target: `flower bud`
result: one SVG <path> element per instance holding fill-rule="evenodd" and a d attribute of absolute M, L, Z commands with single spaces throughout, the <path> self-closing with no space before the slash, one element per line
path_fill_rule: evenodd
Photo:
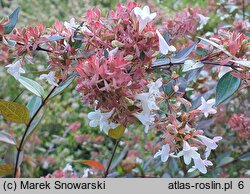
<path fill-rule="evenodd" d="M 125 61 L 129 61 L 133 60 L 133 55 L 128 55 L 125 57 L 124 58 Z"/>
<path fill-rule="evenodd" d="M 187 134 L 186 136 L 185 134 L 184 140 L 187 140 L 191 138 L 191 135 Z"/>
<path fill-rule="evenodd" d="M 242 41 L 242 45 L 244 45 L 248 43 L 248 41 L 249 40 L 245 39 Z"/>
<path fill-rule="evenodd" d="M 151 38 L 155 36 L 155 34 L 151 31 L 147 32 L 144 34 L 145 39 L 146 38 Z"/>
<path fill-rule="evenodd" d="M 112 46 L 115 47 L 123 47 L 124 45 L 124 44 L 116 40 L 113 40 L 111 43 Z"/>

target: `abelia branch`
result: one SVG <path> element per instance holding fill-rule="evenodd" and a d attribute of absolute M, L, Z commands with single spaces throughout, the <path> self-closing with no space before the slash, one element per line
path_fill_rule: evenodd
<path fill-rule="evenodd" d="M 15 179 L 17 175 L 18 166 L 18 163 L 21 151 L 22 151 L 24 146 L 23 144 L 25 139 L 30 126 L 31 126 L 31 124 L 34 120 L 43 107 L 45 106 L 48 100 L 57 87 L 57 86 L 53 87 L 52 89 L 42 102 L 40 106 L 39 106 L 37 110 L 34 114 L 30 119 L 29 123 L 27 125 L 21 140 L 19 145 L 17 149 L 17 154 L 16 159 L 15 168 L 13 176 Z M 59 84 L 62 82 L 60 81 L 57 83 Z"/>

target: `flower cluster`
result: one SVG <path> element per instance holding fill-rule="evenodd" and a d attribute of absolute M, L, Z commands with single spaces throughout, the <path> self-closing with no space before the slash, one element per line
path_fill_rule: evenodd
<path fill-rule="evenodd" d="M 243 140 L 249 140 L 250 136 L 250 115 L 248 112 L 248 115 L 240 114 L 236 114 L 232 115 L 232 116 L 228 122 L 229 126 L 234 130 L 239 138 Z"/>
<path fill-rule="evenodd" d="M 169 103 L 169 108 L 180 113 L 176 115 L 173 113 L 168 116 L 167 120 L 163 121 L 155 127 L 164 133 L 161 136 L 163 144 L 162 149 L 157 152 L 154 157 L 161 156 L 161 161 L 166 162 L 169 157 L 178 158 L 183 157 L 184 163 L 188 166 L 193 158 L 194 166 L 188 171 L 191 172 L 197 169 L 203 174 L 207 173 L 207 167 L 213 165 L 211 161 L 207 160 L 212 150 L 215 150 L 217 147 L 217 142 L 223 138 L 218 136 L 211 139 L 205 136 L 203 130 L 198 130 L 194 128 L 196 121 L 202 112 L 206 117 L 210 114 L 215 114 L 217 110 L 213 108 L 215 102 L 214 98 L 207 101 L 202 97 L 201 104 L 197 109 L 185 113 L 179 108 L 175 105 Z M 189 106 L 189 102 L 186 101 L 180 97 L 178 97 L 179 102 Z M 198 152 L 200 150 L 202 154 Z"/>
<path fill-rule="evenodd" d="M 145 108 L 145 104 L 154 100 L 156 94 L 144 93 L 145 88 L 148 84 L 149 90 L 154 90 L 155 85 L 149 86 L 155 83 L 150 83 L 145 79 L 146 71 L 151 65 L 156 56 L 159 52 L 165 55 L 172 51 L 173 53 L 176 49 L 167 43 L 154 25 L 153 20 L 156 16 L 156 13 L 151 13 L 148 6 L 141 8 L 135 3 L 130 2 L 125 6 L 118 3 L 116 11 L 111 10 L 109 16 L 105 18 L 100 16 L 100 10 L 88 10 L 86 16 L 81 19 L 84 21 L 84 30 L 80 31 L 84 36 L 83 42 L 91 56 L 87 58 L 78 61 L 76 69 L 80 76 L 78 80 L 77 90 L 83 95 L 83 101 L 93 105 L 96 101 L 98 102 L 95 113 L 95 117 L 88 115 L 92 121 L 97 119 L 106 126 L 99 129 L 106 131 L 110 128 L 110 124 L 116 126 L 111 123 L 119 123 L 126 126 L 128 122 L 134 122 L 134 116 L 140 120 L 146 127 L 146 132 L 148 129 L 148 124 L 154 120 L 149 110 L 155 110 L 155 107 L 140 112 L 141 107 L 135 108 L 136 101 L 140 99 Z M 101 117 L 108 112 L 109 117 Z M 106 122 L 109 118 L 110 122 Z M 97 124 L 90 125 L 97 126 Z"/>
<path fill-rule="evenodd" d="M 197 32 L 195 31 L 202 29 L 207 23 L 209 19 L 209 17 L 204 16 L 207 15 L 206 11 L 196 7 L 189 7 L 180 12 L 176 13 L 173 18 L 171 18 L 164 20 L 163 25 L 164 23 L 164 30 L 170 34 L 173 40 L 174 39 L 175 39 L 188 36 L 189 35 L 193 35 Z"/>

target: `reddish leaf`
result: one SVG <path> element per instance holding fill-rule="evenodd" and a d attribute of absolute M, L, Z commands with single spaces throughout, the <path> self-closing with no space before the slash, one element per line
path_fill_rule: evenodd
<path fill-rule="evenodd" d="M 95 168 L 102 170 L 104 173 L 105 171 L 105 167 L 100 163 L 96 161 L 92 160 L 75 160 L 71 162 L 78 162 L 89 166 Z"/>

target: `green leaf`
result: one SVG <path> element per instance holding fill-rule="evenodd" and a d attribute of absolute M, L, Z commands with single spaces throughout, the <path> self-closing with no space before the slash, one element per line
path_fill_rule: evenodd
<path fill-rule="evenodd" d="M 231 72 L 229 72 L 225 74 L 219 81 L 216 88 L 216 102 L 215 104 L 216 106 L 220 104 L 226 100 L 236 92 L 240 85 L 241 79 L 239 78 L 237 78 L 231 75 Z"/>
<path fill-rule="evenodd" d="M 167 32 L 164 32 L 162 36 L 163 36 L 164 40 L 169 44 L 171 35 Z"/>
<path fill-rule="evenodd" d="M 47 39 L 52 42 L 52 41 L 56 41 L 64 39 L 64 37 L 58 35 L 55 35 L 51 36 Z"/>
<path fill-rule="evenodd" d="M 238 61 L 230 60 L 233 62 L 241 65 L 246 67 L 250 68 L 250 61 Z"/>
<path fill-rule="evenodd" d="M 165 58 L 160 58 L 156 60 L 152 63 L 152 67 L 158 67 L 156 66 L 166 65 L 170 64 L 170 58 L 167 58 L 163 57 Z"/>
<path fill-rule="evenodd" d="M 34 94 L 40 97 L 44 96 L 44 92 L 45 93 L 43 88 L 40 84 L 35 81 L 25 77 L 21 76 L 20 77 L 18 80 L 24 87 Z"/>
<path fill-rule="evenodd" d="M 18 16 L 20 9 L 19 7 L 15 9 L 13 13 L 9 16 L 10 22 L 5 25 L 4 28 L 4 34 L 8 34 L 12 32 L 12 31 L 15 27 L 18 19 Z"/>
<path fill-rule="evenodd" d="M 31 136 L 36 130 L 38 125 L 42 119 L 45 111 L 45 108 L 42 108 L 42 109 L 31 123 L 28 129 L 27 134 L 26 136 L 23 144 L 22 147 L 23 149 L 23 147 L 29 139 Z"/>
<path fill-rule="evenodd" d="M 121 138 L 125 130 L 125 127 L 121 125 L 120 125 L 114 129 L 110 129 L 108 133 L 108 136 L 112 138 L 117 140 L 117 139 Z"/>
<path fill-rule="evenodd" d="M 16 42 L 17 41 L 5 39 L 4 44 L 6 44 L 8 46 L 13 48 L 14 46 L 15 48 Z"/>
<path fill-rule="evenodd" d="M 10 147 L 9 145 L 5 154 L 4 159 L 5 163 L 15 165 L 17 156 L 17 150 L 16 146 L 10 145 Z M 20 166 L 23 160 L 24 153 L 25 152 L 21 151 L 19 156 L 18 165 L 19 166 Z"/>
<path fill-rule="evenodd" d="M 71 42 L 70 45 L 75 48 L 80 48 L 82 46 L 83 42 L 82 41 L 84 37 L 82 34 L 75 34 L 74 37 L 74 42 Z"/>
<path fill-rule="evenodd" d="M 229 156 L 225 156 L 227 157 L 223 157 L 219 162 L 217 165 L 217 167 L 221 167 L 226 165 L 230 163 L 235 159 Z"/>
<path fill-rule="evenodd" d="M 250 161 L 250 152 L 247 153 L 239 157 L 240 160 L 244 162 L 246 161 Z"/>
<path fill-rule="evenodd" d="M 182 62 L 187 59 L 187 58 L 194 49 L 196 47 L 196 43 L 193 43 L 193 44 L 183 49 L 177 53 L 176 54 L 172 59 L 171 57 L 171 62 L 173 63 L 177 63 Z"/>
<path fill-rule="evenodd" d="M 10 164 L 1 164 L 0 167 L 0 176 L 4 176 L 9 175 L 14 173 L 15 166 Z"/>
<path fill-rule="evenodd" d="M 13 145 L 16 145 L 16 142 L 14 137 L 13 137 L 9 134 L 2 131 L 0 131 L 0 142 L 2 142 Z"/>
<path fill-rule="evenodd" d="M 28 110 L 29 108 L 30 116 L 33 117 L 35 113 L 41 105 L 42 104 L 42 100 L 41 98 L 37 96 L 33 96 L 31 100 L 28 102 L 27 106 Z"/>
<path fill-rule="evenodd" d="M 0 112 L 7 121 L 17 123 L 28 123 L 30 118 L 28 109 L 24 105 L 16 103 L 17 102 L 12 102 L 8 101 L 0 100 Z"/>
<path fill-rule="evenodd" d="M 229 56 L 232 57 L 232 56 L 223 46 L 216 43 L 205 38 L 199 37 L 198 38 L 210 44 L 216 48 L 220 50 Z"/>
<path fill-rule="evenodd" d="M 58 86 L 55 90 L 51 95 L 50 98 L 52 98 L 61 93 L 71 84 L 77 75 L 78 74 L 74 73 L 72 74 Z"/>
<path fill-rule="evenodd" d="M 205 65 L 201 62 L 192 60 L 186 60 L 184 63 L 184 65 L 182 71 L 185 72 L 186 72 L 196 69 L 203 67 Z"/>
<path fill-rule="evenodd" d="M 165 90 L 164 90 L 167 96 L 169 96 L 174 93 L 174 91 L 173 87 L 174 87 L 176 83 L 175 80 L 170 80 L 164 87 Z"/>

